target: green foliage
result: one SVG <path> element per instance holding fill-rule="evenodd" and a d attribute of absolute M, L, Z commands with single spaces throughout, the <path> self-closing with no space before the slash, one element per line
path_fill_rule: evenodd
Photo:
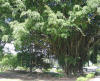
<path fill-rule="evenodd" d="M 3 35 L 2 40 L 6 42 L 8 41 L 8 35 Z"/>
<path fill-rule="evenodd" d="M 0 48 L 0 61 L 1 61 L 4 55 L 2 52 L 2 48 Z"/>
<path fill-rule="evenodd" d="M 92 49 L 90 57 L 91 62 L 95 64 L 98 62 L 99 51 L 100 47 L 99 44 L 95 44 L 93 48 Z"/>
<path fill-rule="evenodd" d="M 18 65 L 17 57 L 13 55 L 8 55 L 8 54 L 4 56 L 0 62 L 1 69 L 2 68 L 4 68 L 4 70 L 7 69 L 5 70 L 9 69 L 13 69 L 14 70 Z"/>
<path fill-rule="evenodd" d="M 46 59 L 45 55 L 41 54 L 39 57 L 39 54 L 35 52 L 35 54 L 30 55 L 29 53 L 25 52 L 27 53 L 19 53 L 17 56 L 18 61 L 16 61 L 20 64 L 18 65 L 22 67 L 29 68 L 31 65 L 32 67 L 33 68 L 40 68 L 41 69 L 42 68 L 47 69 L 51 67 L 49 63 L 45 62 L 44 59 Z M 31 58 L 32 64 L 30 62 L 30 57 L 31 55 L 32 60 Z M 37 61 L 37 59 L 38 59 L 38 60 Z"/>

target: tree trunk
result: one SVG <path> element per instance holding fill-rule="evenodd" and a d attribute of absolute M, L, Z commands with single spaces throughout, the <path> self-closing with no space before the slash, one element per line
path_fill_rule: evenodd
<path fill-rule="evenodd" d="M 30 53 L 30 73 L 32 73 L 32 55 Z"/>
<path fill-rule="evenodd" d="M 32 71 L 33 67 L 32 62 L 33 50 L 33 46 L 31 44 L 29 49 L 30 55 L 30 73 L 32 73 Z"/>

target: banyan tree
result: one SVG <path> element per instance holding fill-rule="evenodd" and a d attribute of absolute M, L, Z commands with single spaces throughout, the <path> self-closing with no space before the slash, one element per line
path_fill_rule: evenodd
<path fill-rule="evenodd" d="M 78 73 L 82 73 L 82 69 L 85 63 L 88 62 L 91 56 L 91 55 L 89 52 L 91 48 L 92 48 L 98 43 L 100 35 L 100 0 L 0 0 L 0 20 L 5 21 L 5 19 L 6 19 L 8 23 L 5 23 L 9 25 L 12 31 L 11 30 L 12 33 L 13 41 L 15 41 L 15 45 L 18 45 L 20 48 L 21 43 L 25 41 L 22 41 L 23 38 L 28 35 L 31 35 L 31 37 L 34 37 L 34 33 L 29 33 L 34 31 L 41 35 L 43 38 L 42 40 L 48 43 L 49 43 L 49 49 L 47 50 L 50 50 L 51 54 L 55 55 L 56 59 L 58 59 L 58 62 L 59 64 L 63 69 L 67 75 L 74 75 Z"/>

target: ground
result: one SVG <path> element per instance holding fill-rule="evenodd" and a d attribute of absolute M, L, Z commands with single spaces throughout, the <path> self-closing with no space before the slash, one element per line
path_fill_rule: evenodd
<path fill-rule="evenodd" d="M 4 72 L 0 73 L 0 81 L 75 81 L 75 78 L 71 78 L 61 77 L 63 78 L 59 77 L 54 77 L 49 74 L 39 73 L 33 73 L 31 74 L 27 73 L 23 72 L 25 73 L 21 72 L 23 73 L 19 72 L 13 72 L 7 71 L 9 72 Z"/>
<path fill-rule="evenodd" d="M 100 81 L 100 76 L 96 76 L 96 77 L 90 80 L 91 81 Z"/>

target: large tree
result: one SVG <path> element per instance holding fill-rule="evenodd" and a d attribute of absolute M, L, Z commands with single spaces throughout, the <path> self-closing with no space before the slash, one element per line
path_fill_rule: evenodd
<path fill-rule="evenodd" d="M 15 41 L 15 45 L 18 45 L 18 47 L 22 47 L 20 46 L 24 41 L 21 40 L 26 36 L 29 35 L 32 37 L 34 37 L 34 33 L 32 34 L 34 31 L 38 33 L 42 36 L 43 36 L 45 42 L 49 43 L 49 46 L 52 54 L 54 54 L 58 60 L 59 63 L 67 74 L 67 75 L 71 75 L 76 74 L 79 72 L 82 72 L 82 68 L 85 63 L 90 59 L 90 54 L 88 53 L 91 47 L 92 48 L 95 44 L 97 41 L 98 43 L 99 38 L 97 38 L 100 33 L 100 25 L 99 27 L 100 21 L 100 0 L 0 0 L 0 17 L 3 19 L 0 21 L 5 21 L 6 18 L 8 23 L 8 24 L 11 28 L 13 31 L 12 33 L 13 37 L 13 41 Z"/>

